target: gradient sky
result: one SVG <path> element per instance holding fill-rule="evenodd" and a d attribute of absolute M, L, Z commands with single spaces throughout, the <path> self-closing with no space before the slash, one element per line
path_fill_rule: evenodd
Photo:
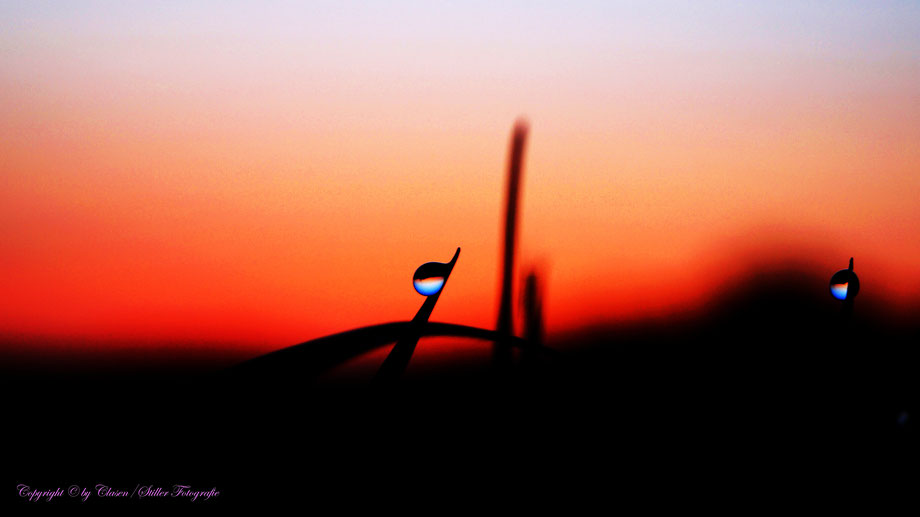
<path fill-rule="evenodd" d="M 448 261 L 458 245 L 464 250 L 432 319 L 492 327 L 496 316 L 504 168 L 511 125 L 522 114 L 531 122 L 524 177 L 518 265 L 539 267 L 546 284 L 546 318 L 551 333 L 593 322 L 646 315 L 691 306 L 736 271 L 739 258 L 754 254 L 814 260 L 828 276 L 855 255 L 865 297 L 915 301 L 920 295 L 920 3 L 916 2 L 119 2 L 1 2 L 0 21 L 0 334 L 146 342 L 197 341 L 270 349 L 358 326 L 412 317 L 422 301 L 410 283 L 415 267 L 426 261 Z"/>

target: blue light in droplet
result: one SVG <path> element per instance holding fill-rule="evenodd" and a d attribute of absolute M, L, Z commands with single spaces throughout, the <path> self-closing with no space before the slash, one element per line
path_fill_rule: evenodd
<path fill-rule="evenodd" d="M 840 270 L 833 274 L 829 282 L 830 292 L 835 299 L 843 301 L 852 300 L 858 293 L 860 289 L 860 284 L 858 276 L 852 269 L 852 258 L 850 261 L 850 268 L 844 270 Z"/>
<path fill-rule="evenodd" d="M 418 279 L 413 280 L 414 286 L 418 293 L 425 296 L 429 296 L 438 293 L 442 288 L 445 282 L 444 277 L 428 277 L 430 278 Z"/>
<path fill-rule="evenodd" d="M 831 293 L 836 299 L 841 300 L 845 300 L 847 296 L 848 287 L 848 283 L 844 283 L 840 284 L 832 284 L 830 287 Z"/>

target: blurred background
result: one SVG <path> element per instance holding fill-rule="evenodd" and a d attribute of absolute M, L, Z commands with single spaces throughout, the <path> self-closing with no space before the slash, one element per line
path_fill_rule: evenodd
<path fill-rule="evenodd" d="M 853 255 L 862 284 L 859 302 L 904 312 L 920 299 L 920 210 L 920 5 L 915 2 L 353 2 L 80 2 L 0 3 L 0 335 L 7 348 L 60 349 L 167 347 L 249 356 L 355 327 L 411 318 L 422 302 L 410 279 L 421 262 L 448 260 L 458 245 L 464 250 L 431 320 L 493 328 L 497 309 L 507 144 L 512 123 L 521 114 L 530 121 L 518 235 L 518 272 L 538 271 L 548 340 L 595 325 L 693 312 L 762 263 L 793 263 L 825 280 Z"/>

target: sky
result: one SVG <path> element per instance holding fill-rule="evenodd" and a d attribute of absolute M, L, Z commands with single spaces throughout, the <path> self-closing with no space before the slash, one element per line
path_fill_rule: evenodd
<path fill-rule="evenodd" d="M 462 254 L 431 319 L 491 328 L 495 324 L 507 145 L 516 118 L 529 120 L 519 231 L 519 273 L 536 268 L 544 285 L 546 326 L 551 335 L 592 323 L 643 317 L 693 308 L 755 258 L 806 261 L 828 277 L 853 255 L 862 283 L 861 295 L 904 303 L 920 299 L 920 209 L 920 2 L 9 2 L 0 3 L 0 336 L 138 343 L 197 342 L 266 351 L 359 326 L 411 318 L 424 300 L 412 288 L 412 272 L 425 261 L 448 261 L 458 245 Z"/>

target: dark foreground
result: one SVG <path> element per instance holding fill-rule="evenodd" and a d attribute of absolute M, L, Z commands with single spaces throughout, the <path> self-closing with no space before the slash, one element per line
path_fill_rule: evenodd
<path fill-rule="evenodd" d="M 593 329 L 552 344 L 561 355 L 521 364 L 508 371 L 474 369 L 392 385 L 315 385 L 290 373 L 292 365 L 242 374 L 236 370 L 215 373 L 164 369 L 143 374 L 95 375 L 84 372 L 17 375 L 12 366 L 4 377 L 5 429 L 3 502 L 20 506 L 124 506 L 232 507 L 240 503 L 289 504 L 303 512 L 400 510 L 434 513 L 457 510 L 572 510 L 619 507 L 627 499 L 649 503 L 721 499 L 728 493 L 754 493 L 776 486 L 813 486 L 832 479 L 853 483 L 906 470 L 916 472 L 917 348 L 920 326 L 908 319 L 893 320 L 869 304 L 857 306 L 851 319 L 843 319 L 836 305 L 813 293 L 809 279 L 790 274 L 783 282 L 770 281 L 730 293 L 701 312 L 639 325 Z M 171 489 L 176 483 L 204 493 L 215 487 L 219 496 L 137 497 L 138 487 Z M 16 492 L 19 484 L 42 490 L 62 488 L 65 493 L 49 502 L 30 502 Z M 66 493 L 70 486 L 89 487 L 93 493 L 85 502 Z M 99 497 L 100 483 L 132 495 Z"/>

